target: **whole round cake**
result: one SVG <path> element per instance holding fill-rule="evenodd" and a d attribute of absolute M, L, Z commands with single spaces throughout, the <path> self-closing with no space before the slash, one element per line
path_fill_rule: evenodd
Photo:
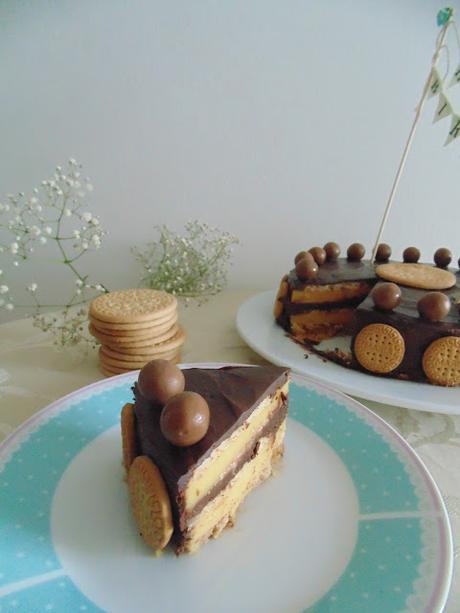
<path fill-rule="evenodd" d="M 346 257 L 340 257 L 341 249 L 336 243 L 330 242 L 322 247 L 315 247 L 297 254 L 294 261 L 294 268 L 282 278 L 274 306 L 275 319 L 295 341 L 321 355 L 342 365 L 376 375 L 430 383 L 443 386 L 460 385 L 460 270 L 449 268 L 453 256 L 447 248 L 440 248 L 434 253 L 433 264 L 419 263 L 420 252 L 415 246 L 404 249 L 401 262 L 391 260 L 391 248 L 385 244 L 379 245 L 374 261 L 364 259 L 366 249 L 357 242 L 348 247 Z M 345 339 L 340 348 L 331 346 L 331 340 L 339 336 Z"/>

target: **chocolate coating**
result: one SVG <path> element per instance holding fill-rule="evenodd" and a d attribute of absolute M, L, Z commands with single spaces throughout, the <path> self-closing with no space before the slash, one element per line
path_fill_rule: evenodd
<path fill-rule="evenodd" d="M 386 262 L 390 259 L 392 251 L 390 246 L 388 244 L 382 243 L 378 245 L 378 248 L 376 254 L 375 259 L 377 262 L 382 263 Z"/>
<path fill-rule="evenodd" d="M 295 267 L 296 273 L 298 278 L 303 281 L 314 279 L 318 273 L 318 266 L 313 257 L 309 252 L 307 255 L 298 261 Z"/>
<path fill-rule="evenodd" d="M 336 260 L 339 256 L 341 252 L 340 246 L 335 242 L 328 242 L 324 245 L 324 249 L 326 253 L 326 257 L 328 261 L 332 261 Z"/>
<path fill-rule="evenodd" d="M 295 257 L 294 261 L 295 265 L 296 265 L 298 261 L 302 259 L 306 256 L 307 256 L 309 252 L 305 251 L 300 251 Z"/>
<path fill-rule="evenodd" d="M 371 294 L 375 307 L 384 311 L 390 311 L 397 307 L 400 304 L 402 295 L 400 287 L 396 284 L 391 282 L 384 282 L 376 285 L 372 290 Z"/>
<path fill-rule="evenodd" d="M 347 252 L 347 256 L 348 260 L 353 261 L 359 261 L 364 257 L 365 253 L 365 248 L 362 244 L 358 243 L 352 243 L 348 248 Z"/>
<path fill-rule="evenodd" d="M 418 301 L 417 306 L 420 316 L 427 320 L 435 322 L 444 319 L 449 313 L 451 307 L 451 303 L 447 295 L 441 292 L 434 291 L 428 293 Z"/>
<path fill-rule="evenodd" d="M 447 268 L 452 260 L 452 254 L 450 250 L 446 248 L 438 248 L 434 254 L 434 261 L 437 266 L 443 268 Z"/>
<path fill-rule="evenodd" d="M 319 247 L 314 247 L 310 249 L 309 248 L 309 252 L 313 257 L 318 266 L 320 266 L 325 263 L 327 257 L 326 252 L 323 248 Z"/>
<path fill-rule="evenodd" d="M 420 258 L 420 251 L 418 248 L 414 247 L 409 247 L 404 250 L 403 255 L 403 261 L 406 263 L 417 263 Z"/>
<path fill-rule="evenodd" d="M 171 397 L 184 391 L 185 383 L 184 375 L 180 369 L 167 360 L 159 359 L 148 362 L 142 369 L 139 374 L 138 381 L 138 386 L 140 391 L 144 397 L 151 401 L 162 405 L 166 403 Z"/>
<path fill-rule="evenodd" d="M 165 406 L 162 411 L 160 419 L 160 429 L 166 439 L 175 446 L 186 447 L 194 444 L 200 441 L 206 434 L 209 428 L 210 416 L 209 406 L 205 399 L 198 393 L 189 391 L 180 393 L 171 398 Z"/>

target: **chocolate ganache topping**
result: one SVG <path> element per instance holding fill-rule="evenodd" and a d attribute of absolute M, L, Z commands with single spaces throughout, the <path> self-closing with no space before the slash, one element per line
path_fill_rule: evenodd
<path fill-rule="evenodd" d="M 230 367 L 218 369 L 184 369 L 185 383 L 185 390 L 198 393 L 207 401 L 210 413 L 209 427 L 205 436 L 196 444 L 186 447 L 179 447 L 172 444 L 163 436 L 160 427 L 161 408 L 142 396 L 137 385 L 134 385 L 136 429 L 138 447 L 140 454 L 149 456 L 159 468 L 171 495 L 177 495 L 178 490 L 186 484 L 196 466 L 203 461 L 220 442 L 226 439 L 249 415 L 258 405 L 261 399 L 273 393 L 288 377 L 288 369 L 273 366 L 261 367 Z"/>

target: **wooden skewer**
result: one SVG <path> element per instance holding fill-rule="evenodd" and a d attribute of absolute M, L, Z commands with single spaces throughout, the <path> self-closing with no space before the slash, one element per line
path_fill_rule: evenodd
<path fill-rule="evenodd" d="M 393 183 L 380 225 L 376 240 L 373 249 L 370 262 L 374 261 L 393 202 L 400 179 L 405 166 L 406 160 L 414 138 L 424 104 L 426 100 L 432 76 L 432 73 L 438 59 L 441 48 L 442 48 L 447 31 L 452 22 L 449 18 L 449 20 L 442 29 L 438 36 L 435 51 L 432 59 L 432 63 L 428 77 L 424 86 L 420 100 L 417 106 L 413 123 L 407 140 L 403 152 Z"/>

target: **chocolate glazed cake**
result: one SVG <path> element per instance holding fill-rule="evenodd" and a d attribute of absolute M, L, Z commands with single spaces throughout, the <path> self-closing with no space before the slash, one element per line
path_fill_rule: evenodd
<path fill-rule="evenodd" d="M 210 409 L 207 429 L 200 440 L 190 445 L 174 444 L 169 440 L 174 433 L 166 429 L 164 417 L 171 400 L 165 406 L 145 397 L 139 384 L 134 385 L 135 402 L 129 419 L 122 420 L 125 464 L 129 471 L 128 482 L 139 458 L 153 463 L 161 475 L 170 504 L 172 541 L 177 553 L 194 552 L 211 537 L 217 537 L 226 526 L 233 524 L 238 507 L 251 490 L 271 475 L 273 463 L 282 455 L 288 400 L 288 370 L 268 365 L 268 367 L 228 367 L 217 369 L 183 369 L 185 393 L 202 398 Z M 158 499 L 151 500 L 151 512 L 136 512 L 137 495 L 131 497 L 136 519 L 145 539 L 149 522 L 161 524 L 165 520 L 157 517 Z M 129 435 L 135 446 L 134 452 L 127 454 Z M 156 542 L 150 543 L 158 550 Z M 136 490 L 130 486 L 131 494 Z"/>
<path fill-rule="evenodd" d="M 296 256 L 294 269 L 282 279 L 274 307 L 275 319 L 293 339 L 323 356 L 345 366 L 373 374 L 449 386 L 460 384 L 460 317 L 458 308 L 460 299 L 460 271 L 447 269 L 453 257 L 446 248 L 438 249 L 434 255 L 434 265 L 419 264 L 420 251 L 412 246 L 403 252 L 403 262 L 390 262 L 391 250 L 388 245 L 380 245 L 374 262 L 363 260 L 364 247 L 356 243 L 349 247 L 346 258 L 339 258 L 340 250 L 337 244 L 329 243 L 322 249 L 317 247 Z M 324 342 L 338 335 L 350 338 L 349 351 L 334 349 Z"/>

